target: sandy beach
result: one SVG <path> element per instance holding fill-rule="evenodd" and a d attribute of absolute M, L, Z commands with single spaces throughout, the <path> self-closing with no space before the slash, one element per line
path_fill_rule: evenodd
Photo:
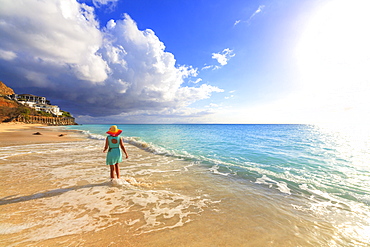
<path fill-rule="evenodd" d="M 109 178 L 109 168 L 105 164 L 104 141 L 82 138 L 81 133 L 70 132 L 57 127 L 46 127 L 38 125 L 8 124 L 1 124 L 0 141 L 0 246 L 188 246 L 329 246 L 334 230 L 333 226 L 325 222 L 315 221 L 310 214 L 295 210 L 291 205 L 295 199 L 280 193 L 273 193 L 268 189 L 261 190 L 261 186 L 246 181 L 229 179 L 224 176 L 211 173 L 204 167 L 193 161 L 189 161 L 169 156 L 154 154 L 129 144 L 125 144 L 130 157 L 121 163 L 122 186 L 113 185 Z M 42 135 L 33 135 L 38 131 Z"/>
<path fill-rule="evenodd" d="M 0 169 L 1 173 L 0 186 L 0 246 L 209 246 L 213 241 L 203 237 L 194 243 L 195 238 L 204 226 L 198 222 L 190 228 L 188 224 L 207 212 L 212 214 L 214 205 L 218 203 L 199 192 L 192 194 L 198 189 L 195 182 L 197 176 L 182 180 L 179 175 L 191 168 L 187 162 L 149 153 L 132 145 L 125 144 L 131 158 L 121 166 L 122 177 L 125 182 L 124 186 L 116 186 L 110 182 L 108 173 L 109 169 L 105 164 L 105 155 L 102 151 L 104 141 L 82 139 L 62 129 L 37 125 L 15 124 L 2 124 L 0 133 L 1 147 Z M 38 131 L 42 135 L 33 135 Z M 178 175 L 179 181 L 173 178 Z M 188 234 L 193 235 L 189 240 Z M 80 146 L 85 150 L 81 152 Z"/>
<path fill-rule="evenodd" d="M 15 122 L 10 123 L 0 123 L 0 146 L 9 146 L 23 144 L 48 143 L 66 142 L 71 141 L 76 141 L 81 140 L 82 137 L 78 137 L 75 132 L 64 130 L 59 127 L 49 127 L 44 125 L 38 124 L 27 124 Z"/>

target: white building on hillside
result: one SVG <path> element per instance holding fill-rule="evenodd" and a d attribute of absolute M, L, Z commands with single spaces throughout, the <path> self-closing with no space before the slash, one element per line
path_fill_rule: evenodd
<path fill-rule="evenodd" d="M 33 108 L 38 111 L 43 111 L 51 114 L 55 116 L 61 116 L 62 114 L 59 107 L 55 105 L 50 105 L 48 99 L 47 101 L 45 97 L 41 97 L 29 94 L 15 94 L 7 96 L 11 99 L 15 100 L 22 104 L 30 107 Z"/>
<path fill-rule="evenodd" d="M 12 99 L 17 101 L 21 103 L 22 102 L 30 102 L 42 104 L 46 104 L 46 98 L 44 97 L 37 96 L 29 94 L 13 94 L 9 96 Z"/>
<path fill-rule="evenodd" d="M 56 116 L 61 116 L 62 114 L 62 112 L 61 112 L 59 107 L 55 105 L 40 104 L 36 104 L 34 108 L 39 111 L 43 111 L 49 113 L 50 113 Z"/>

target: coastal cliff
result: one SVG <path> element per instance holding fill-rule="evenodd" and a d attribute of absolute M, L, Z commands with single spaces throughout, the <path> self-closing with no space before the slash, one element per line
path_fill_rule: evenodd
<path fill-rule="evenodd" d="M 3 96 L 14 94 L 14 90 L 8 87 L 2 82 L 0 80 L 0 107 L 2 107 L 13 108 L 18 107 L 19 104 L 16 102 L 12 100 L 7 99 Z"/>
<path fill-rule="evenodd" d="M 66 116 L 56 117 L 51 116 L 43 112 L 38 111 L 31 107 L 21 104 L 14 100 L 10 99 L 6 96 L 14 94 L 14 90 L 6 85 L 0 81 L 0 122 L 16 122 L 35 123 L 49 125 L 76 125 L 75 120 L 68 112 L 64 112 Z"/>

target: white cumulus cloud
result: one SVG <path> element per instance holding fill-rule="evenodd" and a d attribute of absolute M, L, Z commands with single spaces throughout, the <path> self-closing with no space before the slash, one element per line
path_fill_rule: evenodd
<path fill-rule="evenodd" d="M 187 110 L 190 105 L 199 100 L 209 98 L 215 92 L 222 92 L 223 90 L 210 85 L 197 83 L 192 87 L 183 87 L 184 79 L 198 76 L 198 69 L 191 66 L 178 65 L 173 54 L 165 51 L 165 46 L 151 29 L 139 30 L 134 20 L 127 13 L 122 19 L 109 21 L 106 25 L 101 25 L 96 19 L 93 7 L 79 3 L 75 0 L 50 0 L 41 2 L 36 0 L 19 1 L 3 0 L 0 10 L 0 35 L 2 39 L 0 46 L 0 74 L 2 81 L 19 91 L 23 88 L 28 92 L 53 99 L 67 107 L 75 114 L 95 117 L 115 115 L 119 116 L 149 112 L 152 116 L 156 113 L 177 114 L 192 114 L 196 115 L 207 114 L 207 111 Z M 226 63 L 233 55 L 231 50 L 225 49 L 216 60 Z M 107 4 L 116 2 L 100 0 L 94 4 Z"/>
<path fill-rule="evenodd" d="M 217 53 L 212 53 L 212 58 L 217 60 L 218 63 L 223 66 L 227 64 L 230 59 L 235 56 L 235 55 L 232 49 L 227 48 L 222 51 L 223 52 Z"/>
<path fill-rule="evenodd" d="M 101 82 L 107 78 L 107 66 L 105 62 L 97 52 L 102 43 L 102 36 L 98 28 L 98 24 L 94 18 L 92 8 L 83 4 L 79 4 L 73 0 L 58 1 L 54 0 L 46 1 L 18 1 L 4 0 L 0 9 L 0 36 L 2 37 L 1 48 L 9 53 L 14 53 L 21 61 L 24 56 L 49 63 L 68 65 L 73 71 L 77 78 L 94 82 Z"/>

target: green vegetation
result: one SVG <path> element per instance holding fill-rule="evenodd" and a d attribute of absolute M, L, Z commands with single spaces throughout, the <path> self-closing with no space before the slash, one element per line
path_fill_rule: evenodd
<path fill-rule="evenodd" d="M 12 103 L 13 107 L 6 105 L 1 105 L 0 108 L 0 121 L 10 121 L 15 118 L 16 118 L 21 115 L 22 116 L 27 117 L 31 115 L 39 116 L 39 114 L 33 109 L 29 107 L 18 103 L 14 103 L 14 101 L 10 101 L 3 98 L 2 97 L 2 102 L 5 103 L 13 102 Z"/>
<path fill-rule="evenodd" d="M 62 113 L 62 117 L 72 117 L 71 113 L 70 113 L 66 111 L 61 111 Z"/>
<path fill-rule="evenodd" d="M 37 111 L 37 113 L 41 116 L 49 117 L 53 117 L 54 116 L 50 113 L 49 113 L 42 111 Z"/>

